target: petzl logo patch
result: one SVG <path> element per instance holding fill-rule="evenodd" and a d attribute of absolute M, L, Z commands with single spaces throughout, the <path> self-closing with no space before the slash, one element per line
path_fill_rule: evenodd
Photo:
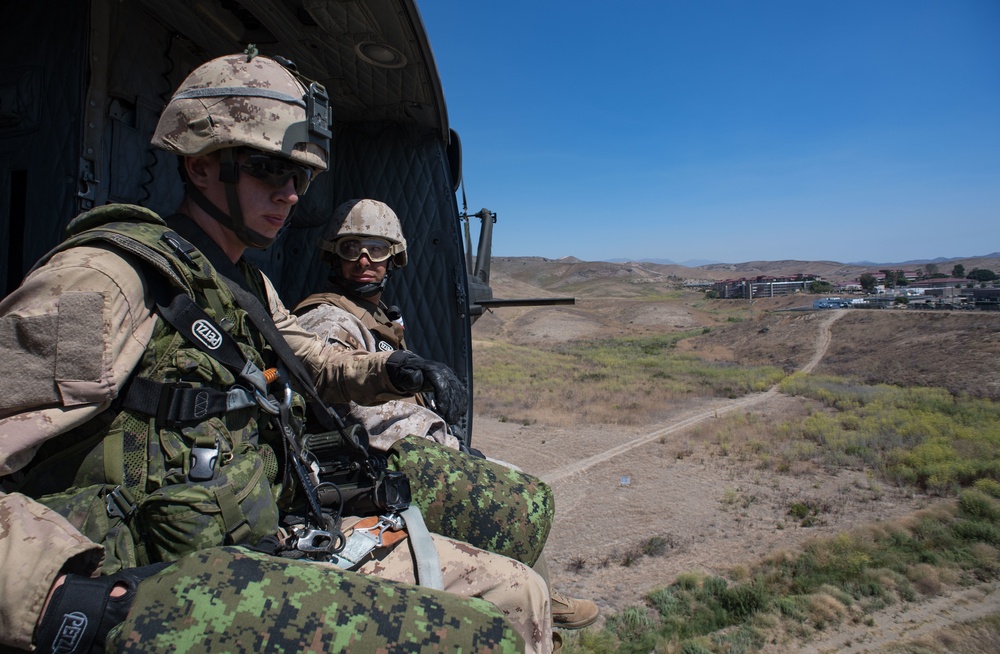
<path fill-rule="evenodd" d="M 206 346 L 209 350 L 214 350 L 221 346 L 223 340 L 221 332 L 211 323 L 203 319 L 198 319 L 192 326 L 192 332 L 195 338 Z"/>
<path fill-rule="evenodd" d="M 88 622 L 85 614 L 78 612 L 74 612 L 65 614 L 57 636 L 54 642 L 52 652 L 60 654 L 68 654 L 75 651 L 87 627 Z"/>

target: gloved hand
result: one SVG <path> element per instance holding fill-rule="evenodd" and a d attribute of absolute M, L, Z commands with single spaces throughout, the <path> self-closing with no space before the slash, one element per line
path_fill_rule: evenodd
<path fill-rule="evenodd" d="M 387 361 L 386 368 L 391 382 L 400 393 L 432 393 L 433 410 L 444 418 L 448 424 L 455 424 L 466 413 L 468 406 L 468 394 L 466 386 L 449 367 L 441 363 L 425 359 L 407 351 L 400 350 L 392 353 Z"/>
<path fill-rule="evenodd" d="M 46 611 L 39 624 L 36 642 L 37 651 L 45 654 L 71 652 L 75 654 L 103 654 L 108 632 L 115 626 L 124 621 L 134 600 L 137 587 L 140 582 L 167 567 L 168 563 L 159 563 L 141 567 L 123 570 L 113 575 L 94 578 L 73 574 L 66 575 L 65 581 L 53 593 Z M 111 591 L 116 584 L 124 584 L 126 592 L 118 597 L 111 597 Z"/>

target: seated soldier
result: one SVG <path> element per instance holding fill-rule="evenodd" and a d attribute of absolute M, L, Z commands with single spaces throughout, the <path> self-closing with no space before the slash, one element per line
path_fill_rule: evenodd
<path fill-rule="evenodd" d="M 387 204 L 373 199 L 354 199 L 343 203 L 336 209 L 320 245 L 323 260 L 329 267 L 328 285 L 323 292 L 312 294 L 294 309 L 301 327 L 317 333 L 329 346 L 347 351 L 390 352 L 386 366 L 404 365 L 413 354 L 406 349 L 399 310 L 382 303 L 382 296 L 392 271 L 407 265 L 407 246 L 398 217 Z M 387 449 L 396 441 L 411 433 L 454 447 L 465 446 L 464 440 L 455 436 L 456 424 L 462 416 L 453 410 L 459 403 L 449 397 L 442 398 L 426 393 L 373 406 L 364 406 L 355 402 L 343 407 L 355 421 L 365 426 L 376 448 Z M 585 627 L 597 620 L 599 612 L 597 605 L 589 600 L 569 598 L 550 587 L 553 622 L 556 628 L 573 629 Z M 543 556 L 534 567 L 548 580 L 548 571 Z"/>
<path fill-rule="evenodd" d="M 326 169 L 329 148 L 328 115 L 307 116 L 306 108 L 322 107 L 321 88 L 267 57 L 244 54 L 214 59 L 193 71 L 166 105 L 153 139 L 154 146 L 178 155 L 186 193 L 176 213 L 165 220 L 140 206 L 108 205 L 79 216 L 67 230 L 72 237 L 43 259 L 15 292 L 0 302 L 0 348 L 13 373 L 0 377 L 0 646 L 47 652 L 138 651 L 509 651 L 550 652 L 553 646 L 547 590 L 539 576 L 521 562 L 432 534 L 431 548 L 440 565 L 415 572 L 410 536 L 390 545 L 383 536 L 400 525 L 381 524 L 376 549 L 351 559 L 335 543 L 374 531 L 350 530 L 360 515 L 340 522 L 316 507 L 316 491 L 302 457 L 301 411 L 305 404 L 345 435 L 323 402 L 402 397 L 421 387 L 411 367 L 403 380 L 385 364 L 389 354 L 356 355 L 333 351 L 296 324 L 266 277 L 242 256 L 247 249 L 270 245 L 314 176 Z M 276 542 L 281 517 L 301 509 L 313 531 Z M 426 574 L 443 591 L 416 586 Z M 359 456 L 366 454 L 363 443 L 352 441 Z"/>

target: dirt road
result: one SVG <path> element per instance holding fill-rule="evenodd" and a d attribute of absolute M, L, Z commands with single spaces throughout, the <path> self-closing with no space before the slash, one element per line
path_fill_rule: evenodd
<path fill-rule="evenodd" d="M 638 604 L 651 589 L 671 584 L 679 573 L 695 571 L 721 575 L 782 549 L 794 548 L 812 537 L 832 535 L 859 525 L 898 518 L 930 505 L 933 500 L 893 486 L 884 486 L 859 471 L 832 471 L 816 468 L 802 474 L 761 471 L 754 463 L 726 456 L 716 439 L 716 427 L 733 412 L 779 413 L 796 401 L 773 390 L 736 399 L 704 399 L 671 408 L 670 417 L 653 429 L 597 425 L 570 428 L 520 425 L 476 416 L 476 444 L 485 452 L 511 462 L 551 483 L 556 495 L 557 515 L 546 551 L 555 585 L 565 592 L 595 599 L 607 613 Z M 831 326 L 846 313 L 835 309 L 818 321 L 814 354 L 802 371 L 815 369 L 831 344 Z M 809 500 L 829 508 L 818 523 L 806 529 L 788 517 L 790 504 Z M 878 620 L 873 628 L 858 627 L 872 639 L 892 636 L 891 620 L 930 622 L 919 615 L 928 605 L 917 605 L 902 615 Z M 670 545 L 664 556 L 634 557 L 635 550 L 651 536 L 660 536 Z M 849 634 L 837 642 L 840 632 L 830 633 L 829 650 L 810 647 L 809 652 L 836 651 L 847 641 L 859 645 L 866 634 Z M 952 599 L 951 612 L 937 613 L 936 626 L 967 615 L 954 609 L 962 600 Z M 987 612 L 1000 612 L 1000 593 L 989 593 L 982 600 Z"/>

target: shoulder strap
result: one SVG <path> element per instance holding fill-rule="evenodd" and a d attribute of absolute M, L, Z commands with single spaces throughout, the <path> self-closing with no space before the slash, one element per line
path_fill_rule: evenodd
<path fill-rule="evenodd" d="M 378 319 L 377 314 L 383 314 L 388 323 L 384 305 L 369 304 L 375 311 L 370 310 L 360 303 L 338 292 L 324 292 L 312 295 L 298 305 L 293 313 L 300 316 L 313 307 L 324 305 L 332 305 L 348 313 L 361 322 L 365 329 L 372 333 L 379 351 L 388 351 L 406 349 L 402 337 L 402 330 L 398 325 L 386 324 Z M 388 347 L 382 346 L 384 342 Z"/>
<path fill-rule="evenodd" d="M 237 302 L 271 347 L 295 382 L 300 391 L 307 397 L 314 409 L 313 413 L 325 429 L 340 432 L 346 441 L 361 451 L 367 451 L 366 445 L 358 441 L 354 430 L 348 430 L 339 415 L 328 406 L 319 395 L 311 376 L 277 329 L 270 314 L 253 291 L 246 277 L 211 238 L 189 220 L 175 222 L 172 216 L 170 224 L 191 241 L 211 263 L 219 277 L 227 286 Z"/>

